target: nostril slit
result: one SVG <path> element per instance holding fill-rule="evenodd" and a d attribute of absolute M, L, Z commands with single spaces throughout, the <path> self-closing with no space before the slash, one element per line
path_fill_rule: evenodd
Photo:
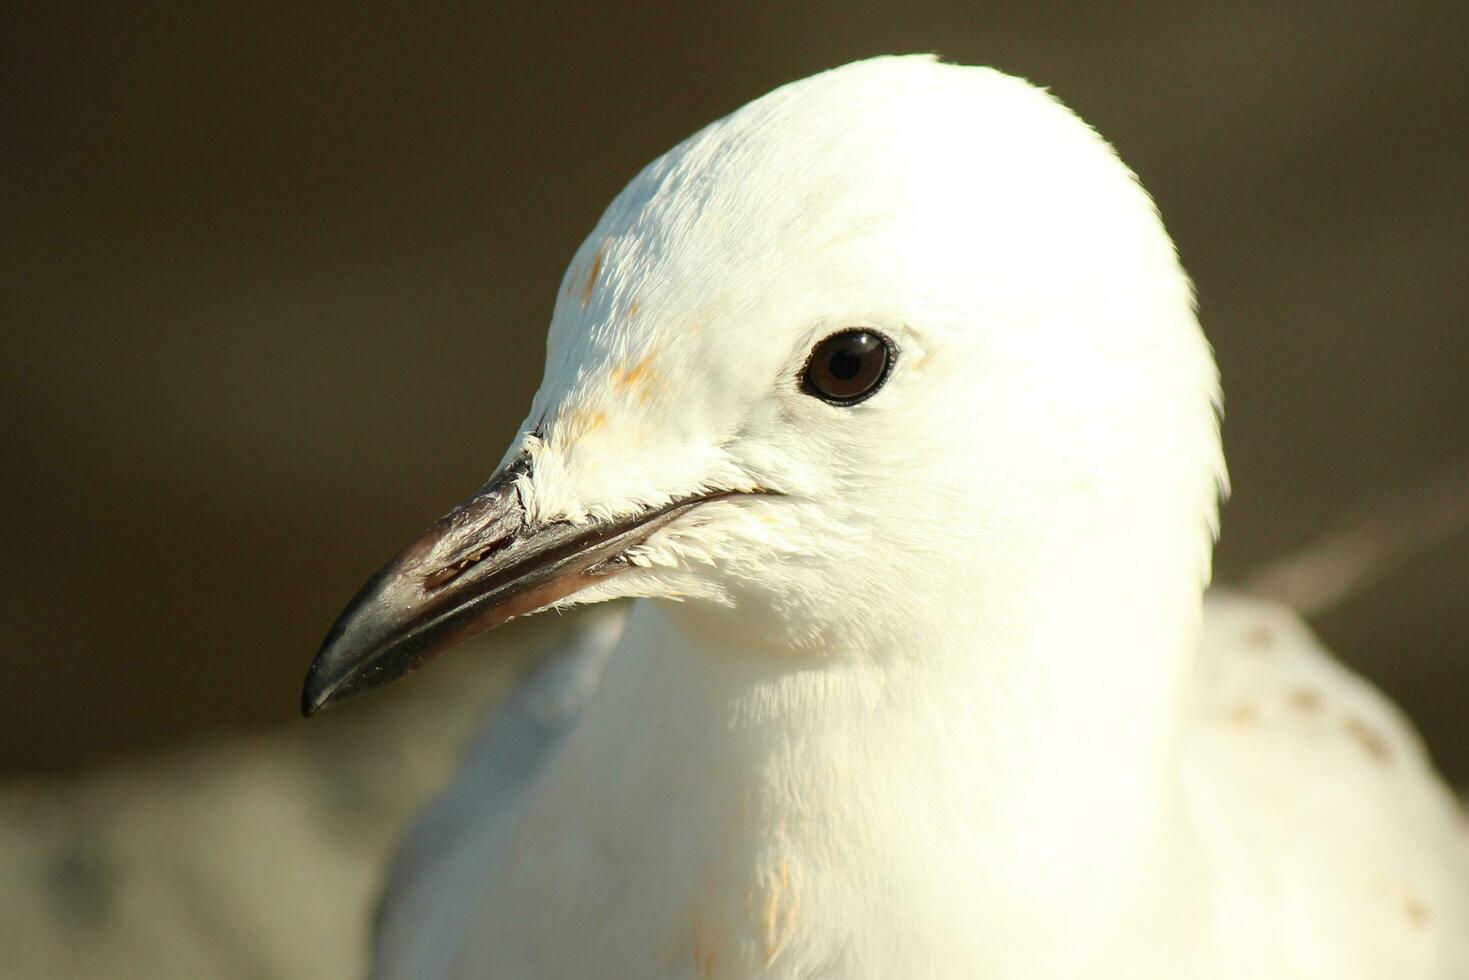
<path fill-rule="evenodd" d="M 433 590 L 441 587 L 456 579 L 489 556 L 509 546 L 514 536 L 506 534 L 424 577 L 424 586 L 425 590 Z"/>

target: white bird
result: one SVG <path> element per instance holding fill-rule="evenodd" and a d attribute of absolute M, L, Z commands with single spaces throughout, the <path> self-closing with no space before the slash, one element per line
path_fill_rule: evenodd
<path fill-rule="evenodd" d="M 610 206 L 567 270 L 550 328 L 545 375 L 523 429 L 492 480 L 373 578 L 333 628 L 307 680 L 306 711 L 396 678 L 451 641 L 535 610 L 635 596 L 628 615 L 597 619 L 584 644 L 538 674 L 478 741 L 462 773 L 409 839 L 385 901 L 374 967 L 378 978 L 1266 978 L 1469 978 L 1469 830 L 1405 719 L 1371 687 L 1336 664 L 1289 610 L 1229 595 L 1204 600 L 1225 474 L 1218 429 L 1218 378 L 1187 280 L 1150 199 L 1104 140 L 1046 92 L 995 71 L 902 56 L 856 63 L 783 87 L 702 130 L 644 169 Z"/>

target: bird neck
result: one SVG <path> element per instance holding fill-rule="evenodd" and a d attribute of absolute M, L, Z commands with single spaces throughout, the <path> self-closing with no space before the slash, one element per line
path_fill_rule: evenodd
<path fill-rule="evenodd" d="M 1096 956 L 1138 931 L 1168 928 L 1185 943 L 1205 916 L 1187 897 L 1204 895 L 1202 866 L 1184 803 L 1179 759 L 1184 686 L 1200 624 L 1200 587 L 1146 588 L 1124 569 L 1101 583 L 1081 566 L 1074 581 L 1052 575 L 1052 595 L 1029 588 L 1036 616 L 997 617 L 981 603 L 957 604 L 943 628 L 915 633 L 915 647 L 879 657 L 798 662 L 733 648 L 651 603 L 640 603 L 609 696 L 622 706 L 622 759 L 634 755 L 638 797 L 666 802 L 664 829 L 698 827 L 713 837 L 687 844 L 724 891 L 769 894 L 771 882 L 805 878 L 805 905 L 847 922 L 880 895 L 911 895 L 924 920 L 905 923 L 907 931 L 971 929 L 977 901 L 1010 950 L 1032 948 L 1042 957 Z M 1062 924 L 1048 908 L 1062 894 L 1077 918 Z M 876 923 L 892 912 L 873 906 L 864 913 Z"/>

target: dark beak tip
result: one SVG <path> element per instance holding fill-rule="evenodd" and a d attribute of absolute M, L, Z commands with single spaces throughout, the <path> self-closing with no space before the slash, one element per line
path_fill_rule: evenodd
<path fill-rule="evenodd" d="M 307 672 L 302 689 L 300 707 L 302 717 L 311 718 L 324 709 L 381 687 L 415 670 L 425 656 L 410 643 L 406 645 L 382 640 L 373 635 L 367 637 L 345 637 L 340 622 L 329 634 Z"/>
<path fill-rule="evenodd" d="M 344 620 L 348 613 L 344 613 L 333 625 L 322 642 L 306 673 L 301 690 L 300 709 L 303 718 L 311 718 L 323 709 L 332 705 L 350 695 L 352 686 L 350 682 L 353 671 L 349 669 L 344 673 L 344 667 L 350 667 L 351 659 L 344 664 L 340 649 L 345 629 Z"/>
<path fill-rule="evenodd" d="M 323 709 L 351 696 L 357 690 L 352 678 L 369 662 L 352 652 L 359 649 L 371 650 L 373 644 L 351 639 L 347 634 L 352 622 L 371 612 L 377 593 L 394 564 L 390 564 L 368 581 L 335 620 L 322 641 L 306 673 L 301 692 L 300 709 L 303 718 L 311 718 Z"/>
<path fill-rule="evenodd" d="M 319 711 L 331 703 L 330 692 L 322 681 L 320 674 L 313 663 L 313 668 L 309 670 L 304 682 L 301 695 L 300 708 L 301 713 L 304 718 L 311 718 Z"/>

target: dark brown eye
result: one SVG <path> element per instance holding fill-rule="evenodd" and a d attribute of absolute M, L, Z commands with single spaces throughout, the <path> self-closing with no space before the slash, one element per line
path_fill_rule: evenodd
<path fill-rule="evenodd" d="M 890 340 L 881 334 L 863 329 L 849 329 L 828 336 L 815 346 L 805 368 L 802 385 L 805 391 L 834 405 L 849 406 L 861 402 L 876 392 L 886 379 L 894 359 L 894 349 Z"/>

